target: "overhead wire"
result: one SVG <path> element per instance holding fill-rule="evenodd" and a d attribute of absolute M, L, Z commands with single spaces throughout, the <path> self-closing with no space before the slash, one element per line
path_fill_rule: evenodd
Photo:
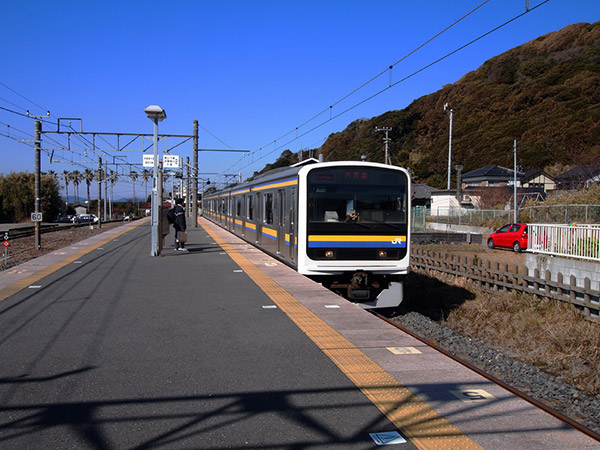
<path fill-rule="evenodd" d="M 318 117 L 322 115 L 348 98 L 380 77 L 390 70 L 395 66 L 415 53 L 456 25 L 490 1 L 491 0 L 485 0 L 480 4 L 436 34 L 426 41 L 374 76 L 373 77 L 345 95 L 320 112 L 293 129 L 275 140 L 279 140 L 298 130 Z"/>
<path fill-rule="evenodd" d="M 256 159 L 242 167 L 238 170 L 243 170 L 258 161 L 285 147 L 300 138 L 314 131 L 328 123 L 376 97 L 422 72 L 466 48 L 480 40 L 549 2 L 551 0 L 545 0 L 533 7 L 529 7 L 523 12 L 519 14 L 461 46 L 417 70 L 397 81 L 378 91 L 366 98 L 352 105 L 339 113 L 332 115 L 326 120 L 306 131 L 278 146 L 274 145 L 273 150 L 261 155 Z M 487 0 L 443 30 L 432 38 L 393 64 L 397 64 L 440 35 L 489 1 Z M 372 81 L 386 72 L 389 68 L 377 75 L 335 103 L 336 105 Z M 251 157 L 261 151 L 266 147 L 275 144 L 278 139 L 252 152 Z M 331 106 L 304 123 L 303 126 L 321 115 L 325 112 L 331 110 Z M 230 171 L 243 160 L 241 159 L 223 172 Z M 284 138 L 301 127 L 297 127 L 283 136 Z"/>
<path fill-rule="evenodd" d="M 484 0 L 483 2 L 450 24 L 423 43 L 377 74 L 333 103 L 328 107 L 324 109 L 291 130 L 258 149 L 251 153 L 252 158 L 255 153 L 262 151 L 262 149 L 271 145 L 295 132 L 298 139 L 298 131 L 303 127 L 327 112 L 331 112 L 333 108 L 359 91 L 392 69 L 396 65 L 403 61 L 427 45 L 463 20 L 489 2 L 491 0 Z M 257 160 L 259 160 L 274 152 L 272 151 L 262 156 Z M 238 160 L 232 167 L 239 163 L 242 160 Z"/>
<path fill-rule="evenodd" d="M 44 110 L 48 111 L 48 109 L 43 107 L 26 97 L 21 94 L 15 90 L 11 88 L 5 84 L 1 82 L 0 81 L 0 85 L 1 85 L 7 89 L 14 93 L 20 97 L 26 100 L 32 104 Z"/>

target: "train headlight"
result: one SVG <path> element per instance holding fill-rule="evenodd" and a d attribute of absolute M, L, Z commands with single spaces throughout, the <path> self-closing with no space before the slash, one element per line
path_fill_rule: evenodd
<path fill-rule="evenodd" d="M 335 252 L 332 250 L 326 250 L 325 253 L 325 257 L 331 259 L 335 257 Z"/>
<path fill-rule="evenodd" d="M 378 249 L 378 254 L 379 258 L 387 258 L 388 255 L 386 250 L 380 249 L 379 251 Z"/>

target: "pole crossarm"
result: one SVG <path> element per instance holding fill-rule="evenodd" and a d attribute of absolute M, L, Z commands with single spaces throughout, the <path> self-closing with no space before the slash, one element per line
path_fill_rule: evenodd
<path fill-rule="evenodd" d="M 88 151 L 115 152 L 146 152 L 153 147 L 153 134 L 137 133 L 84 132 L 74 131 L 43 131 L 42 134 L 67 135 L 67 144 L 62 146 L 50 147 L 44 147 L 43 150 L 48 151 L 73 151 L 77 152 Z M 169 153 L 174 149 L 193 139 L 192 135 L 166 134 L 162 134 L 158 136 L 158 140 L 167 142 L 168 138 L 177 139 L 175 143 L 160 150 L 161 153 Z M 76 144 L 73 145 L 73 141 L 72 137 L 78 138 Z M 148 139 L 148 144 L 144 143 L 145 139 Z"/>
<path fill-rule="evenodd" d="M 60 146 L 41 147 L 42 151 L 62 151 L 85 152 L 90 151 L 113 152 L 140 152 L 144 153 L 150 150 L 153 146 L 153 135 L 145 133 L 123 133 L 69 131 L 59 130 L 55 131 L 42 131 L 42 134 L 67 135 L 67 144 Z M 159 149 L 159 152 L 169 154 L 176 148 L 188 142 L 195 137 L 192 135 L 170 134 L 160 134 L 157 140 L 167 142 L 168 138 L 178 140 L 170 146 L 166 145 L 164 149 Z M 249 153 L 251 150 L 244 149 L 240 150 L 232 149 L 218 149 L 202 148 L 197 151 L 208 152 L 226 152 Z M 74 146 L 72 137 L 78 137 L 77 143 Z M 121 142 L 122 138 L 128 138 L 122 144 Z M 136 143 L 140 146 L 137 148 L 133 148 Z M 148 145 L 143 141 L 148 138 Z M 104 144 L 97 144 L 101 140 Z"/>

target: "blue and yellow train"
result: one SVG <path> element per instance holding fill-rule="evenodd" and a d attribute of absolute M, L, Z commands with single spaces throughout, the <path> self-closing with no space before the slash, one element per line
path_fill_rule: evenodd
<path fill-rule="evenodd" d="M 207 218 L 323 285 L 366 308 L 395 307 L 403 300 L 403 279 L 409 271 L 410 241 L 410 177 L 406 169 L 377 163 L 359 162 L 340 162 L 320 163 L 313 159 L 289 167 L 273 170 L 245 183 L 235 185 L 206 195 L 203 204 L 203 215 Z"/>

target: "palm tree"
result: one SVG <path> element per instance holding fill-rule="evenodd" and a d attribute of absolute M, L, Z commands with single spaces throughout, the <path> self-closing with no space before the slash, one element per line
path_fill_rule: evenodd
<path fill-rule="evenodd" d="M 79 202 L 79 196 L 78 187 L 82 179 L 82 174 L 78 170 L 74 170 L 76 171 L 71 172 L 70 177 L 75 189 L 75 193 L 76 201 Z"/>
<path fill-rule="evenodd" d="M 147 190 L 147 186 L 149 179 L 151 179 L 153 176 L 153 172 L 147 169 L 143 169 L 142 174 L 142 178 L 145 184 L 145 199 L 149 198 L 148 197 Z"/>
<path fill-rule="evenodd" d="M 65 203 L 68 204 L 68 186 L 70 178 L 70 173 L 66 170 L 64 170 L 62 175 L 65 183 L 65 193 L 66 197 L 65 199 Z"/>
<path fill-rule="evenodd" d="M 83 179 L 85 180 L 87 187 L 87 199 L 88 211 L 89 213 L 90 195 L 90 186 L 92 182 L 94 179 L 94 173 L 91 169 L 87 168 L 86 168 L 83 174 Z"/>

